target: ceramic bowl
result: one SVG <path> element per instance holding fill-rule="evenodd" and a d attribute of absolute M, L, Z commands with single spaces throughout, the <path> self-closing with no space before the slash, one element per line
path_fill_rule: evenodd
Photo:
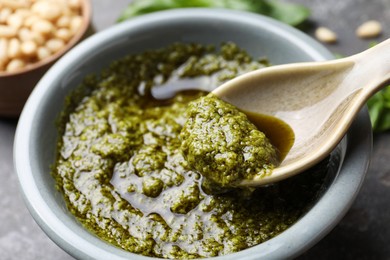
<path fill-rule="evenodd" d="M 26 101 L 31 92 L 39 80 L 54 63 L 65 53 L 73 47 L 85 37 L 88 33 L 91 17 L 91 5 L 90 0 L 81 0 L 81 13 L 83 20 L 81 27 L 78 31 L 66 45 L 63 49 L 57 52 L 46 59 L 45 59 L 18 71 L 12 72 L 8 72 L 0 71 L 0 116 L 5 117 L 14 117 L 19 116 Z"/>
<path fill-rule="evenodd" d="M 17 128 L 14 152 L 15 166 L 26 203 L 33 217 L 52 240 L 75 258 L 86 259 L 151 259 L 124 251 L 101 240 L 83 228 L 67 210 L 63 197 L 55 188 L 55 184 L 50 172 L 50 166 L 54 163 L 57 134 L 55 121 L 63 106 L 65 96 L 88 74 L 99 71 L 112 61 L 130 53 L 134 53 L 165 46 L 174 42 L 193 42 L 218 45 L 222 42 L 233 41 L 246 50 L 254 57 L 266 56 L 272 64 L 278 64 L 305 61 L 318 61 L 332 58 L 332 54 L 314 40 L 295 29 L 265 17 L 249 13 L 224 10 L 198 9 L 186 9 L 160 12 L 139 17 L 112 27 L 89 38 L 70 51 L 55 64 L 40 81 L 30 97 L 23 111 Z M 297 222 L 281 234 L 266 242 L 240 252 L 220 257 L 220 259 L 283 259 L 295 257 L 311 247 L 331 230 L 347 211 L 358 192 L 364 178 L 368 166 L 372 142 L 371 128 L 367 110 L 363 109 L 359 114 L 345 137 L 333 153 L 335 156 L 320 197 L 308 212 Z"/>

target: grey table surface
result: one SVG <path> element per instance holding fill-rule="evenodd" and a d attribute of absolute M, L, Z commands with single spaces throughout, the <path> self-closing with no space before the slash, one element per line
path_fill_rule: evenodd
<path fill-rule="evenodd" d="M 297 259 L 390 259 L 390 156 L 390 132 L 374 135 L 374 148 L 371 162 L 365 182 L 356 200 L 342 221 L 323 239 L 311 249 Z M 17 119 L 10 119 L 0 118 L 0 259 L 57 259 L 61 260 L 73 259 L 52 242 L 37 225 L 29 214 L 23 202 L 19 189 L 18 182 L 13 165 L 12 146 Z M 290 2 L 303 3 L 312 10 L 311 25 L 304 31 L 313 36 L 313 29 L 318 26 L 327 26 L 336 32 L 340 36 L 337 44 L 326 46 L 333 52 L 344 55 L 349 55 L 363 50 L 368 47 L 370 40 L 360 40 L 355 35 L 355 30 L 358 25 L 370 19 L 380 20 L 384 26 L 384 32 L 377 40 L 383 40 L 390 37 L 390 0 L 290 0 Z M 97 32 L 113 25 L 121 10 L 128 4 L 131 0 L 92 0 L 93 6 L 93 16 L 92 23 Z"/>

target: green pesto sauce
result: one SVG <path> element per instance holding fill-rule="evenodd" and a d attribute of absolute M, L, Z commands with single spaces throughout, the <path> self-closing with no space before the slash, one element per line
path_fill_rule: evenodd
<path fill-rule="evenodd" d="M 212 47 L 195 44 L 175 44 L 162 49 L 152 50 L 139 54 L 130 55 L 112 63 L 109 67 L 97 75 L 88 77 L 68 98 L 59 123 L 58 157 L 52 171 L 58 188 L 63 194 L 70 212 L 89 230 L 105 241 L 134 253 L 156 257 L 185 259 L 223 255 L 242 250 L 263 242 L 282 232 L 299 219 L 317 197 L 326 172 L 327 162 L 305 173 L 277 184 L 252 190 L 236 190 L 220 194 L 207 194 L 202 187 L 202 176 L 196 168 L 192 168 L 182 154 L 183 126 L 187 120 L 186 112 L 190 102 L 205 95 L 205 91 L 189 91 L 181 93 L 168 100 L 156 100 L 151 95 L 152 87 L 158 85 L 180 84 L 182 80 L 198 82 L 199 77 L 210 77 L 210 88 L 241 73 L 263 67 L 267 63 L 253 60 L 235 45 L 228 42 L 215 52 Z M 240 127 L 238 133 L 246 130 Z M 225 127 L 231 127 L 227 121 Z M 187 129 L 188 134 L 193 134 Z"/>
<path fill-rule="evenodd" d="M 263 132 L 259 131 L 255 125 L 251 122 L 245 114 L 232 105 L 218 98 L 211 93 L 208 95 L 198 99 L 190 103 L 186 112 L 187 120 L 180 134 L 182 141 L 181 149 L 189 165 L 211 181 L 223 187 L 227 187 L 232 186 L 243 179 L 251 179 L 256 175 L 262 176 L 269 173 L 278 163 L 278 151 L 270 142 Z"/>

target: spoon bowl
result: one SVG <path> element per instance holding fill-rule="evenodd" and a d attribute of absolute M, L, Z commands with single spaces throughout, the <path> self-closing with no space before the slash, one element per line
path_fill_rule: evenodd
<path fill-rule="evenodd" d="M 369 98 L 382 88 L 390 83 L 390 39 L 366 51 L 343 59 L 321 62 L 309 62 L 275 66 L 257 70 L 238 77 L 220 86 L 213 91 L 215 95 L 245 111 L 273 116 L 286 122 L 292 129 L 295 135 L 295 141 L 285 158 L 269 175 L 252 179 L 245 179 L 240 182 L 239 186 L 257 186 L 279 181 L 299 173 L 311 167 L 326 157 L 335 147 L 345 135 L 353 120 Z"/>

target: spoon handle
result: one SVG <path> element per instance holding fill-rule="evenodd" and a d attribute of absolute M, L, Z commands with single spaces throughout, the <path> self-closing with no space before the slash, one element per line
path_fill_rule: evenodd
<path fill-rule="evenodd" d="M 365 95 L 367 99 L 374 94 L 383 87 L 390 84 L 390 39 L 385 41 L 363 52 L 353 56 L 344 59 L 344 60 L 353 61 L 355 64 L 353 69 L 346 80 L 351 80 L 355 81 L 356 88 L 362 88 L 363 92 L 361 93 Z"/>

